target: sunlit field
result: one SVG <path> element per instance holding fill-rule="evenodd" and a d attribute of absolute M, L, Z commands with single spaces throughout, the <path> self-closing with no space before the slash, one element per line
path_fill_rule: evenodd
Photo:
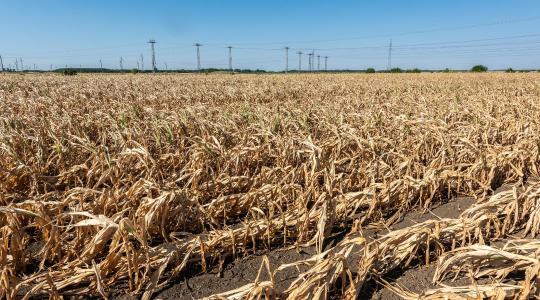
<path fill-rule="evenodd" d="M 540 74 L 469 73 L 423 74 L 287 74 L 265 75 L 198 74 L 154 75 L 149 74 L 93 75 L 0 75 L 0 298 L 16 299 L 26 296 L 85 296 L 112 297 L 128 294 L 149 299 L 185 281 L 214 273 L 212 281 L 223 286 L 196 297 L 251 299 L 259 297 L 288 299 L 359 298 L 370 290 L 389 289 L 398 296 L 436 299 L 447 297 L 526 297 L 537 293 L 539 241 L 533 238 L 540 230 L 540 184 L 536 183 L 540 161 Z M 392 283 L 387 274 L 429 267 L 435 268 L 434 286 L 416 292 Z M 258 257 L 257 265 L 245 272 L 241 281 L 221 281 L 228 268 L 245 263 L 247 257 Z M 431 212 L 433 208 L 465 198 L 473 203 L 448 218 Z M 418 211 L 423 217 L 400 229 L 392 227 Z M 305 253 L 294 261 L 282 261 L 276 253 Z M 463 277 L 463 284 L 447 286 L 448 280 Z"/>

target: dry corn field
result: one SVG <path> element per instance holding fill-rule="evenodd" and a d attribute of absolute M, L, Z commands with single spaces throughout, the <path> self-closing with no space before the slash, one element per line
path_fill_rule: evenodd
<path fill-rule="evenodd" d="M 95 297 L 99 298 L 188 299 L 526 299 L 540 296 L 540 205 L 540 74 L 417 74 L 161 75 L 0 75 L 0 299 Z"/>

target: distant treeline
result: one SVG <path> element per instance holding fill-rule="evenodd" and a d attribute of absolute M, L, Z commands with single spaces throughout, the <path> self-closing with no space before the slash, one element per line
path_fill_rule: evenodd
<path fill-rule="evenodd" d="M 487 67 L 479 65 L 469 70 L 458 70 L 444 69 L 440 70 L 426 69 L 417 69 L 419 68 L 409 69 L 393 68 L 390 70 L 377 70 L 373 68 L 363 69 L 348 69 L 330 70 L 326 71 L 322 70 L 318 71 L 296 70 L 289 70 L 288 73 L 411 73 L 434 72 L 442 73 L 459 72 L 484 72 L 488 71 Z M 17 71 L 13 69 L 4 69 L 4 72 L 33 73 L 39 73 L 52 72 L 67 75 L 74 75 L 78 73 L 153 73 L 152 70 L 127 69 L 127 70 L 100 68 L 59 68 L 51 71 L 35 70 L 31 70 Z M 157 73 L 203 73 L 207 74 L 214 73 L 230 73 L 230 69 L 209 68 L 200 70 L 182 69 L 160 70 L 154 71 Z M 271 74 L 286 73 L 283 71 L 269 71 L 261 69 L 234 69 L 232 73 Z M 521 70 L 509 68 L 504 70 L 493 70 L 493 71 L 513 73 L 514 72 L 540 72 L 540 70 L 528 69 Z"/>

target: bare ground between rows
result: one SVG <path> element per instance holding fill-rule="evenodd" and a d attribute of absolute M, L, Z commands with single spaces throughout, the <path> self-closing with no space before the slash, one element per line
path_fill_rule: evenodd
<path fill-rule="evenodd" d="M 198 275 L 176 283 L 172 284 L 156 294 L 155 299 L 195 299 L 234 289 L 254 281 L 262 261 L 263 255 L 254 255 L 230 263 L 221 274 L 215 269 L 206 274 Z M 453 218 L 458 217 L 460 213 L 475 202 L 474 198 L 457 197 L 428 211 L 414 211 L 406 214 L 402 220 L 388 229 L 392 230 L 404 228 L 427 220 L 439 218 Z M 283 264 L 308 258 L 315 253 L 314 247 L 299 251 L 298 249 L 274 250 L 267 253 L 272 270 Z M 276 284 L 278 290 L 284 291 L 300 273 L 296 268 L 290 268 L 276 274 Z M 387 229 L 369 229 L 364 233 L 368 238 L 373 239 L 387 233 Z M 381 288 L 377 286 L 367 288 L 375 300 L 381 292 Z M 419 270 L 427 277 L 432 270 Z M 261 279 L 267 279 L 265 270 Z M 418 284 L 413 279 L 411 283 Z"/>
<path fill-rule="evenodd" d="M 403 269 L 397 269 L 383 277 L 388 283 L 413 293 L 420 294 L 429 289 L 440 288 L 441 285 L 434 283 L 433 280 L 437 265 L 436 261 L 432 261 L 429 265 L 413 265 Z M 407 214 L 401 222 L 395 224 L 391 229 L 402 229 L 420 222 L 441 218 L 457 218 L 466 209 L 476 202 L 471 198 L 458 198 L 453 201 L 443 204 L 427 213 L 414 212 Z M 383 300 L 397 300 L 402 298 L 386 287 L 371 280 L 364 288 L 359 297 L 360 299 Z M 470 279 L 461 277 L 455 280 L 443 280 L 442 284 L 449 286 L 464 286 L 473 284 Z M 505 184 L 496 189 L 494 193 L 499 193 L 507 190 L 512 189 L 512 185 Z M 496 241 L 486 243 L 496 246 L 503 246 L 508 239 L 503 239 Z M 477 284 L 488 284 L 493 283 L 488 279 L 483 278 L 476 281 Z M 522 237 L 519 232 L 513 236 L 509 236 L 508 240 Z"/>
<path fill-rule="evenodd" d="M 238 288 L 244 285 L 254 282 L 265 254 L 268 257 L 271 269 L 274 270 L 281 265 L 308 258 L 315 254 L 315 249 L 311 247 L 298 249 L 294 248 L 285 250 L 281 249 L 265 251 L 236 260 L 227 263 L 221 271 L 217 267 L 205 273 L 186 277 L 172 282 L 153 296 L 154 299 L 197 299 Z M 468 197 L 455 197 L 446 202 L 434 206 L 427 210 L 418 210 L 409 212 L 398 222 L 389 228 L 375 229 L 371 228 L 364 231 L 364 235 L 369 240 L 377 238 L 392 230 L 402 229 L 424 221 L 442 218 L 457 218 L 466 209 L 475 203 L 475 199 Z M 419 293 L 427 289 L 437 287 L 432 282 L 435 267 L 435 263 L 427 266 L 413 266 L 387 274 L 384 279 L 391 283 L 396 284 L 410 291 Z M 360 295 L 360 299 L 402 299 L 387 288 L 372 281 L 368 281 Z M 277 290 L 284 291 L 306 268 L 289 268 L 276 274 L 275 281 Z M 459 280 L 452 282 L 443 283 L 452 286 L 469 284 L 468 280 Z M 121 295 L 121 288 L 116 290 L 116 299 L 132 299 L 126 295 Z M 510 185 L 504 185 L 496 189 L 496 193 L 509 189 Z M 344 234 L 337 233 L 333 245 L 345 236 Z M 267 273 L 264 269 L 261 274 L 261 280 L 268 279 Z M 355 260 L 349 262 L 354 266 Z"/>

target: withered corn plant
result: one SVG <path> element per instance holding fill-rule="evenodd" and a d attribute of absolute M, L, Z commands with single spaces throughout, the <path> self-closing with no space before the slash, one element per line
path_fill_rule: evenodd
<path fill-rule="evenodd" d="M 481 201 L 504 182 L 526 182 L 528 177 L 538 175 L 540 118 L 538 74 L 465 74 L 377 75 L 289 75 L 258 76 L 194 75 L 82 75 L 68 78 L 50 75 L 0 75 L 0 297 L 9 299 L 38 296 L 92 295 L 103 297 L 126 292 L 147 298 L 180 274 L 202 272 L 256 251 L 291 246 L 315 246 L 319 255 L 315 267 L 285 291 L 275 291 L 273 281 L 257 281 L 246 290 L 236 290 L 219 297 L 254 298 L 260 296 L 323 297 L 333 290 L 338 277 L 343 284 L 343 296 L 355 296 L 369 272 L 383 272 L 404 260 L 380 260 L 377 251 L 413 255 L 421 243 L 427 245 L 437 222 L 397 234 L 378 245 L 363 246 L 363 239 L 349 238 L 328 251 L 323 245 L 331 234 L 350 231 L 353 223 L 364 225 L 374 222 L 394 223 L 406 212 L 461 195 L 475 196 Z M 350 262 L 343 258 L 362 250 L 360 272 L 350 272 Z M 452 223 L 447 241 L 459 239 L 464 229 Z M 476 220 L 466 229 L 480 239 L 482 230 Z M 538 230 L 535 220 L 529 230 Z M 499 220 L 488 214 L 488 220 Z"/>

